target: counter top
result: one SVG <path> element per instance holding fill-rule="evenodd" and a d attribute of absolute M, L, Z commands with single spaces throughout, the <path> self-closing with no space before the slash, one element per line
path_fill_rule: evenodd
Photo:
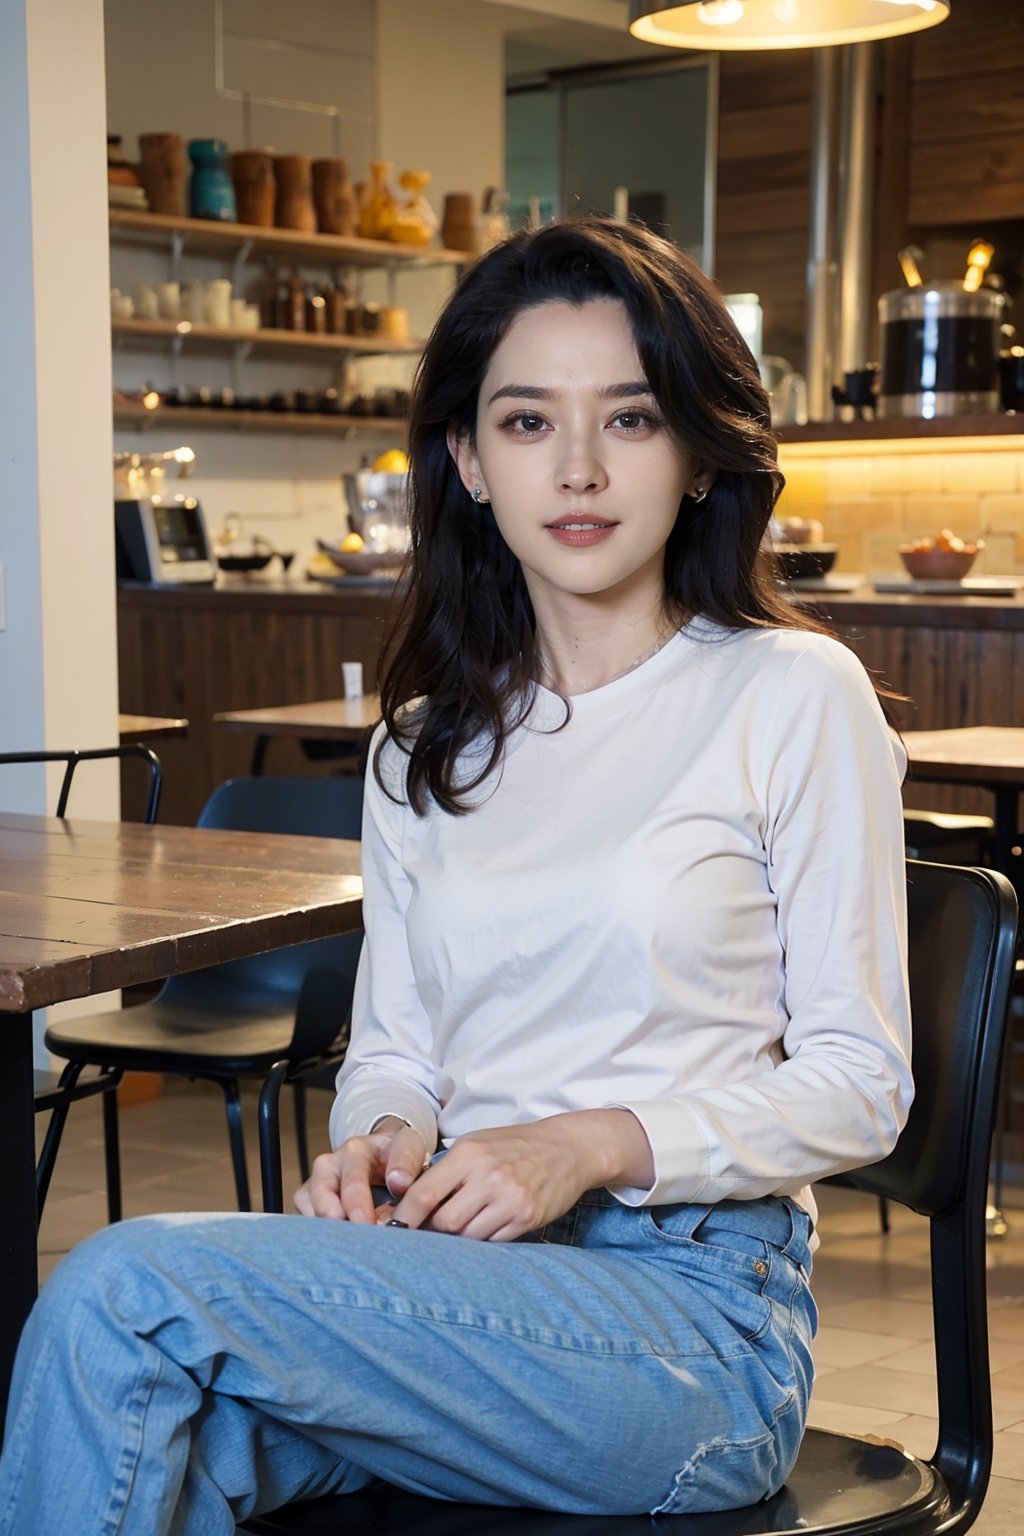
<path fill-rule="evenodd" d="M 233 611 L 387 616 L 395 601 L 395 587 L 389 584 L 330 584 L 298 579 L 293 581 L 220 576 L 215 586 L 163 586 L 120 582 L 117 602 L 122 609 L 152 608 Z M 908 627 L 940 627 L 964 630 L 1024 630 L 1024 595 L 1000 597 L 878 593 L 868 583 L 852 592 L 812 592 L 805 589 L 793 594 L 795 601 L 843 627 L 852 624 Z"/>

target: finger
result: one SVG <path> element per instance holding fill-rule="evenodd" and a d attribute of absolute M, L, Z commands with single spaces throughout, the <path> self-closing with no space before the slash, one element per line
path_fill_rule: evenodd
<path fill-rule="evenodd" d="M 293 1203 L 297 1211 L 304 1216 L 311 1217 L 315 1215 L 309 1190 L 309 1184 L 307 1180 L 293 1195 Z"/>
<path fill-rule="evenodd" d="M 336 1220 L 345 1219 L 340 1197 L 341 1185 L 340 1159 L 338 1153 L 322 1154 L 314 1160 L 310 1178 L 299 1193 L 305 1191 L 308 1198 L 309 1214 L 319 1217 Z"/>
<path fill-rule="evenodd" d="M 433 1164 L 419 1175 L 397 1204 L 394 1215 L 412 1229 L 424 1225 L 439 1206 L 450 1197 L 461 1181 L 462 1177 L 450 1154 L 438 1162 Z"/>
<path fill-rule="evenodd" d="M 421 1135 L 411 1127 L 405 1126 L 391 1138 L 386 1152 L 385 1171 L 385 1183 L 388 1190 L 393 1196 L 402 1197 L 423 1171 L 426 1158 L 426 1147 Z"/>
<path fill-rule="evenodd" d="M 372 1167 L 377 1155 L 377 1149 L 370 1146 L 367 1138 L 357 1138 L 344 1144 L 342 1148 L 340 1203 L 344 1217 L 350 1221 L 359 1224 L 374 1224 L 376 1219 L 371 1184 Z"/>

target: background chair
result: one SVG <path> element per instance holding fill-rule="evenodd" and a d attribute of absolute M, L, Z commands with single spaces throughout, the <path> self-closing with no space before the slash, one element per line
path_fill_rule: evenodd
<path fill-rule="evenodd" d="M 41 1219 L 70 1105 L 102 1093 L 108 1212 L 109 1222 L 121 1219 L 120 1179 L 118 1149 L 116 1090 L 124 1074 L 110 1065 L 83 1076 L 84 1063 L 69 1063 L 60 1074 L 39 1067 L 34 1071 L 35 1112 L 51 1114 L 36 1170 L 37 1212 Z M 76 769 L 81 761 L 139 758 L 147 765 L 149 782 L 144 821 L 151 824 L 156 821 L 162 785 L 162 768 L 156 753 L 138 742 L 103 749 L 1 753 L 0 766 L 63 762 L 65 769 L 55 814 L 64 818 Z"/>
<path fill-rule="evenodd" d="M 168 979 L 152 1002 L 60 1022 L 46 1032 L 47 1047 L 70 1062 L 117 1069 L 159 1072 L 214 1081 L 224 1093 L 238 1204 L 241 1210 L 251 1209 L 239 1090 L 240 1079 L 263 1079 L 275 1063 L 286 1062 L 288 1079 L 295 1082 L 297 1136 L 303 1177 L 308 1176 L 304 1077 L 341 1062 L 347 1042 L 348 1019 L 361 936 L 350 934 L 299 945 Z M 259 778 L 229 780 L 213 792 L 197 823 L 210 828 L 358 839 L 361 828 L 362 781 L 357 778 Z"/>
<path fill-rule="evenodd" d="M 647 1536 L 656 1528 L 677 1536 L 765 1536 L 769 1533 L 947 1536 L 966 1531 L 980 1512 L 991 1467 L 992 1426 L 987 1327 L 984 1219 L 990 1145 L 1015 954 L 1017 907 L 1011 883 L 993 871 L 913 863 L 908 865 L 911 989 L 915 1029 L 914 1064 L 916 1096 L 907 1125 L 890 1157 L 847 1177 L 858 1188 L 902 1203 L 929 1219 L 939 1413 L 938 1443 L 931 1460 L 920 1460 L 887 1443 L 813 1429 L 807 1432 L 796 1467 L 785 1487 L 771 1499 L 747 1509 L 701 1516 L 594 1518 L 440 1503 L 382 1485 L 351 1497 L 316 1500 L 244 1522 L 240 1529 L 269 1536 L 285 1533 L 391 1536 L 475 1536 L 482 1531 L 523 1536 Z"/>

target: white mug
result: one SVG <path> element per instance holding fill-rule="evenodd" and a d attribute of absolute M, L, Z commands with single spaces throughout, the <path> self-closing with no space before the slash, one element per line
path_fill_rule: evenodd
<path fill-rule="evenodd" d="M 212 326 L 219 328 L 230 328 L 231 318 L 231 303 L 232 285 L 229 279 L 213 279 L 206 284 L 205 314 L 207 322 Z"/>
<path fill-rule="evenodd" d="M 163 318 L 176 321 L 181 319 L 181 284 L 175 280 L 156 284 L 159 315 Z"/>
<path fill-rule="evenodd" d="M 136 292 L 136 314 L 143 319 L 159 319 L 159 307 L 156 286 L 151 283 L 139 283 Z"/>
<path fill-rule="evenodd" d="M 205 317 L 205 283 L 200 280 L 191 280 L 186 284 L 182 294 L 181 313 L 181 318 L 195 325 L 203 324 Z"/>

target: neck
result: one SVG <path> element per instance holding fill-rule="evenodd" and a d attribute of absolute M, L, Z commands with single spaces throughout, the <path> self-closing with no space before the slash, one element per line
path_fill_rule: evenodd
<path fill-rule="evenodd" d="M 659 605 L 657 609 L 611 623 L 548 623 L 537 628 L 538 680 L 542 685 L 565 696 L 580 694 L 602 687 L 640 666 L 660 650 L 677 628 Z"/>

